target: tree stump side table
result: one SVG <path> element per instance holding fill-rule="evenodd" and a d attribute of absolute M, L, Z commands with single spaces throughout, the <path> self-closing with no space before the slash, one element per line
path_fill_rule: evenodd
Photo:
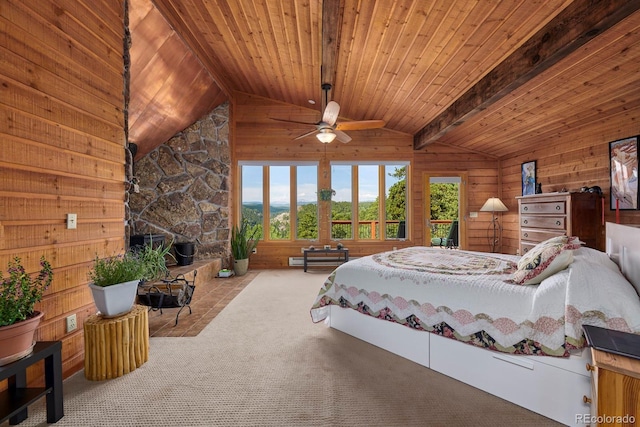
<path fill-rule="evenodd" d="M 149 342 L 148 311 L 146 307 L 136 304 L 130 312 L 121 316 L 110 318 L 105 318 L 100 315 L 92 315 L 84 323 L 85 358 L 84 362 L 85 378 L 96 381 L 117 378 L 134 370 L 148 360 Z"/>

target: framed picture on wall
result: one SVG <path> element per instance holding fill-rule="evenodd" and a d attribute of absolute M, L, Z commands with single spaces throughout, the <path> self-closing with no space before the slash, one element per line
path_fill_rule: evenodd
<path fill-rule="evenodd" d="M 522 163 L 521 167 L 522 187 L 522 196 L 535 194 L 536 178 L 536 161 L 530 161 L 528 162 Z"/>
<path fill-rule="evenodd" d="M 609 146 L 611 177 L 610 208 L 613 210 L 629 210 L 638 209 L 638 136 L 631 137 L 610 142 Z"/>

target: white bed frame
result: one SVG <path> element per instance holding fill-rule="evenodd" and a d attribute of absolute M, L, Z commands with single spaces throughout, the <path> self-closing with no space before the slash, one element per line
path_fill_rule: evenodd
<path fill-rule="evenodd" d="M 328 323 L 334 328 L 424 366 L 567 425 L 577 425 L 576 414 L 590 414 L 590 406 L 582 399 L 591 396 L 591 378 L 585 366 L 592 361 L 589 349 L 584 349 L 568 358 L 533 356 L 514 356 L 473 346 L 434 334 L 414 330 L 398 324 L 363 315 L 355 310 L 342 308 L 331 305 Z M 640 293 L 640 228 L 607 223 L 606 227 L 607 245 L 607 254 L 620 265 L 624 274 Z"/>

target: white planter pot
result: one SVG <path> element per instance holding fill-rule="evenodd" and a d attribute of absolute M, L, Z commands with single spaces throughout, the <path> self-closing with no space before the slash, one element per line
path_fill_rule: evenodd
<path fill-rule="evenodd" d="M 135 280 L 127 282 L 104 287 L 97 286 L 91 283 L 89 284 L 96 307 L 104 317 L 116 317 L 127 313 L 132 309 L 137 293 L 137 287 L 140 280 Z"/>

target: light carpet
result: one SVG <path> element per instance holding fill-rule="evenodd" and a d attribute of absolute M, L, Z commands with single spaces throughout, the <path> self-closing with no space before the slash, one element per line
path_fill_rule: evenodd
<path fill-rule="evenodd" d="M 138 369 L 120 378 L 99 382 L 87 381 L 81 371 L 64 382 L 64 416 L 56 426 L 345 426 L 536 426 L 557 425 L 553 421 L 382 350 L 321 324 L 311 323 L 309 308 L 328 273 L 304 273 L 298 270 L 263 271 L 196 337 L 170 338 L 150 338 L 150 360 Z M 46 418 L 42 400 L 29 408 L 29 418 L 20 426 L 46 426 Z M 514 384 L 514 391 L 527 385 Z"/>

